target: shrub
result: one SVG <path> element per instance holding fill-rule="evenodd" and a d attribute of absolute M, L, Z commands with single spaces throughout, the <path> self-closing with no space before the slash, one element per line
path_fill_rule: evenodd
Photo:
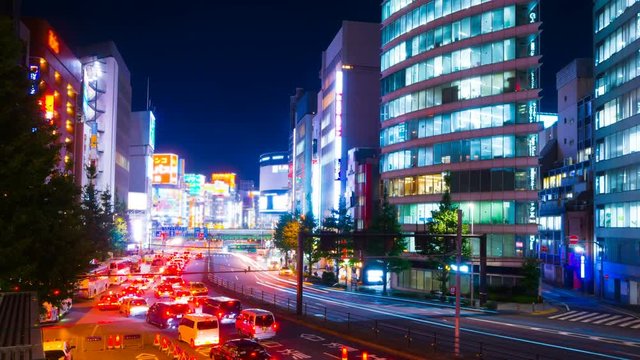
<path fill-rule="evenodd" d="M 330 286 L 334 285 L 337 281 L 335 274 L 333 272 L 329 272 L 325 271 L 322 275 L 322 281 L 325 285 L 329 285 Z"/>

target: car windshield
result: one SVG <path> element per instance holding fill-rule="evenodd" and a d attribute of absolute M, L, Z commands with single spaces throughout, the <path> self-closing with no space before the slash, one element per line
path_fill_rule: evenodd
<path fill-rule="evenodd" d="M 45 351 L 45 356 L 46 360 L 58 360 L 61 358 L 65 358 L 65 354 L 64 351 L 60 350 L 48 350 L 50 351 Z"/>
<path fill-rule="evenodd" d="M 131 301 L 131 306 L 145 306 L 147 305 L 145 300 L 143 299 L 136 299 Z"/>
<path fill-rule="evenodd" d="M 204 284 L 200 283 L 194 283 L 190 285 L 194 288 L 203 288 L 205 287 Z"/>
<path fill-rule="evenodd" d="M 267 327 L 272 325 L 274 321 L 274 320 L 272 315 L 259 315 L 261 316 L 256 316 L 255 325 L 258 326 Z"/>
<path fill-rule="evenodd" d="M 216 321 L 202 321 L 197 323 L 197 328 L 200 330 L 207 330 L 214 329 L 218 328 L 218 322 Z"/>
<path fill-rule="evenodd" d="M 238 355 L 243 359 L 250 359 L 254 356 L 250 355 L 253 353 L 258 354 L 265 354 L 266 352 L 264 348 L 261 345 L 257 344 L 247 344 L 238 347 Z"/>

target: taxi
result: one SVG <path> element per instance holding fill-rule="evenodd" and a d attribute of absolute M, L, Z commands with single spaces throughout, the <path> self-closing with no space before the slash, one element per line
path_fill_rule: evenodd
<path fill-rule="evenodd" d="M 45 356 L 45 359 L 54 359 L 58 360 L 62 359 L 67 360 L 72 360 L 72 355 L 71 351 L 76 347 L 74 346 L 70 346 L 66 341 L 58 340 L 54 340 L 52 341 L 45 341 L 42 343 Z"/>

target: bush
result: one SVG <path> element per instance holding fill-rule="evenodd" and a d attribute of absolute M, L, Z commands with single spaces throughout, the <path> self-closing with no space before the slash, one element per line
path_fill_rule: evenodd
<path fill-rule="evenodd" d="M 489 310 L 497 310 L 497 303 L 494 301 L 487 301 L 485 304 L 485 308 Z"/>
<path fill-rule="evenodd" d="M 325 285 L 332 286 L 337 282 L 336 276 L 333 272 L 329 272 L 325 271 L 322 275 L 322 281 Z"/>

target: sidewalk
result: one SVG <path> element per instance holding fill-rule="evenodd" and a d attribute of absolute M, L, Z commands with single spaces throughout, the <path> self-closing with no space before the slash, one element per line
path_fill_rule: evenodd
<path fill-rule="evenodd" d="M 602 311 L 612 311 L 629 315 L 640 317 L 640 305 L 629 305 L 623 304 L 607 299 L 601 299 L 595 295 L 586 294 L 582 292 L 568 289 L 554 287 L 553 285 L 543 283 L 542 287 L 543 299 L 553 305 L 564 307 L 567 311 L 573 308 L 590 309 Z"/>

